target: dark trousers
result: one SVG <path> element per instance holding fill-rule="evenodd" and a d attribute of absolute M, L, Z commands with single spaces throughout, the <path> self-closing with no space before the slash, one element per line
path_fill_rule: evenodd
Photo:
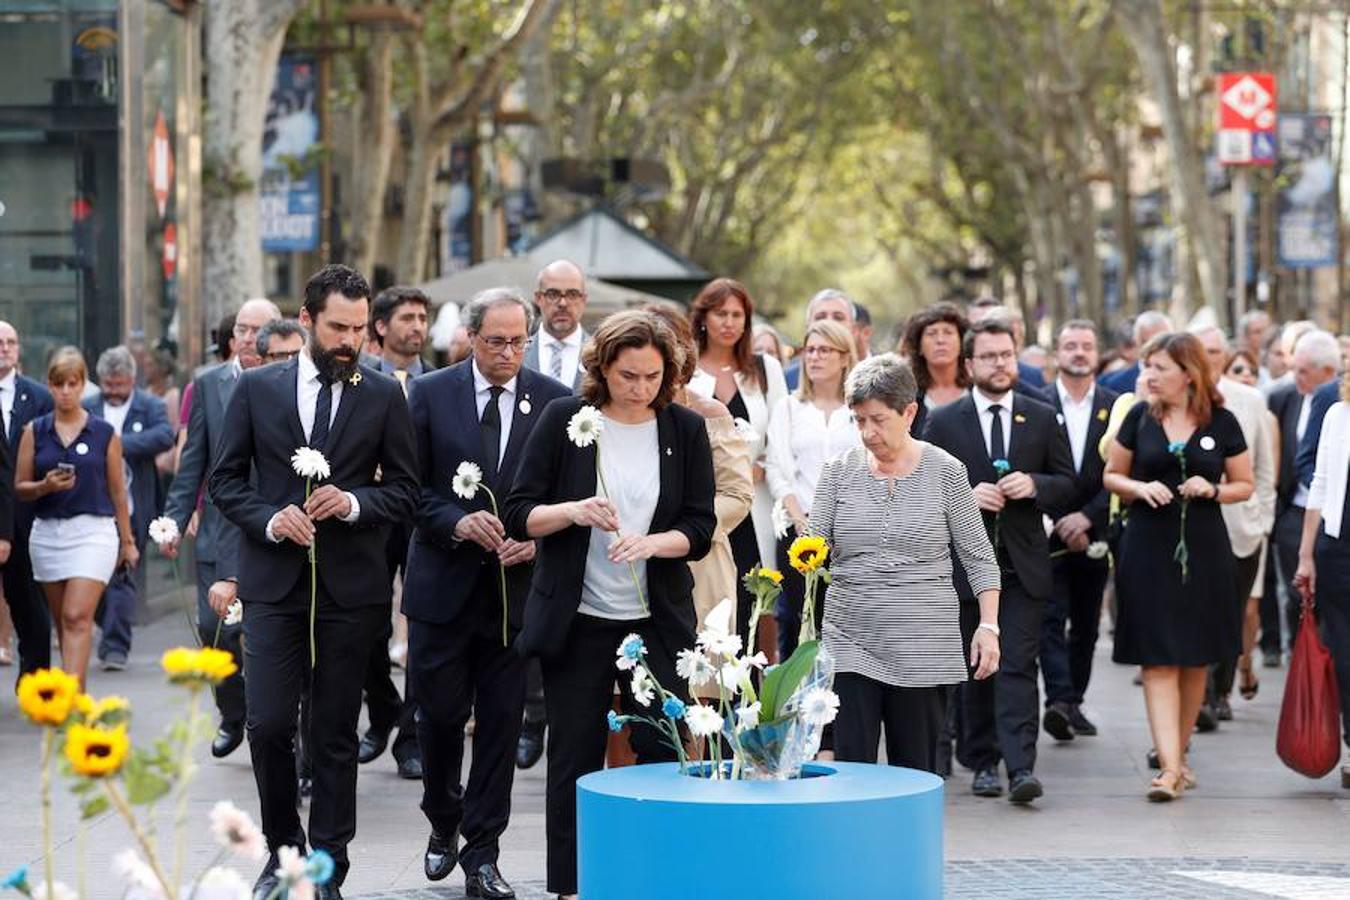
<path fill-rule="evenodd" d="M 1350 748 L 1350 532 L 1350 521 L 1343 521 L 1341 537 L 1331 539 L 1324 531 L 1319 534 L 1314 548 L 1316 571 L 1316 596 L 1315 615 L 1321 627 L 1321 635 L 1333 659 L 1339 689 L 1344 737 L 1346 745 Z"/>
<path fill-rule="evenodd" d="M 490 579 L 481 579 L 487 587 L 479 591 L 481 603 L 450 624 L 436 624 L 409 619 L 409 681 L 417 695 L 435 699 L 420 709 L 416 733 L 422 752 L 424 783 L 422 809 L 435 831 L 448 838 L 459 828 L 466 842 L 459 859 L 466 873 L 475 872 L 480 865 L 497 862 L 500 837 L 508 826 L 516 744 L 519 740 L 525 692 L 525 661 L 511 648 L 502 646 L 499 593 Z M 475 720 L 471 765 L 466 788 L 462 778 L 465 726 L 471 712 Z"/>
<path fill-rule="evenodd" d="M 1045 601 L 1029 594 L 1010 570 L 1004 568 L 999 610 L 1000 645 L 1001 653 L 998 673 L 988 679 L 967 682 L 960 687 L 962 736 L 958 746 L 958 759 L 971 770 L 996 768 L 1001 758 L 1009 773 L 1034 769 L 1040 712 L 1037 661 Z M 966 646 L 970 644 L 979 615 L 963 616 L 963 635 Z"/>
<path fill-rule="evenodd" d="M 232 729 L 243 727 L 246 719 L 246 707 L 241 640 L 243 632 L 242 623 L 226 626 L 208 603 L 209 588 L 217 580 L 215 562 L 198 560 L 196 566 L 198 634 L 204 646 L 211 646 L 214 640 L 217 648 L 230 652 L 239 668 L 238 672 L 215 687 L 214 694 L 216 705 L 220 714 L 222 726 Z M 217 627 L 220 635 L 217 641 Z"/>
<path fill-rule="evenodd" d="M 118 567 L 106 586 L 97 611 L 97 623 L 102 631 L 97 651 L 98 658 L 103 659 L 113 652 L 127 656 L 131 649 L 133 624 L 136 618 L 139 599 L 144 594 L 145 578 L 143 566 L 139 565 L 129 571 L 123 567 Z M 145 551 L 145 539 L 137 538 L 138 551 L 143 555 Z"/>
<path fill-rule="evenodd" d="M 538 659 L 529 659 L 526 664 L 526 689 L 524 705 L 524 726 L 542 733 L 547 719 L 542 670 Z"/>
<path fill-rule="evenodd" d="M 387 735 L 397 729 L 392 748 L 393 757 L 400 762 L 418 755 L 416 712 L 411 678 L 405 678 L 404 696 L 400 697 L 398 689 L 394 681 L 389 653 L 389 642 L 392 637 L 392 607 L 384 608 L 385 624 L 372 646 L 364 684 L 364 694 L 368 712 L 369 726 L 372 731 Z"/>
<path fill-rule="evenodd" d="M 542 660 L 548 721 L 546 823 L 547 847 L 547 890 L 551 893 L 576 893 L 577 885 L 576 784 L 580 777 L 603 768 L 608 737 L 605 714 L 611 709 L 616 681 L 620 690 L 622 713 L 649 715 L 660 712 L 638 706 L 631 695 L 631 678 L 621 677 L 614 664 L 615 651 L 627 633 L 641 635 L 648 649 L 647 663 L 657 680 L 668 690 L 688 702 L 685 682 L 675 674 L 675 653 L 682 648 L 666 647 L 650 620 L 616 621 L 576 614 L 563 649 L 555 658 Z M 630 742 L 639 764 L 676 760 L 676 753 L 653 728 L 636 722 L 630 729 Z"/>
<path fill-rule="evenodd" d="M 33 578 L 26 534 L 31 528 L 31 519 L 19 518 L 16 523 L 16 531 L 9 559 L 3 568 L 4 591 L 17 639 L 20 662 L 18 676 L 51 666 L 51 618 L 45 596 Z"/>
<path fill-rule="evenodd" d="M 1260 551 L 1245 557 L 1235 558 L 1235 603 L 1240 612 L 1239 622 L 1251 595 L 1260 561 Z M 1231 693 L 1235 679 L 1238 659 L 1234 658 L 1212 665 L 1210 669 L 1206 702 L 1212 703 L 1221 697 L 1226 697 Z"/>
<path fill-rule="evenodd" d="M 1109 574 L 1107 560 L 1093 560 L 1080 553 L 1074 553 L 1053 560 L 1053 591 L 1046 603 L 1041 635 L 1040 661 L 1047 703 L 1082 704 L 1090 679 L 1095 648 L 1098 638 L 1104 588 Z"/>
<path fill-rule="evenodd" d="M 1277 654 L 1294 640 L 1301 616 L 1300 596 L 1293 586 L 1293 578 L 1296 572 L 1305 508 L 1291 505 L 1277 516 L 1268 547 L 1269 554 L 1264 575 L 1263 594 L 1259 604 L 1261 625 L 1260 646 L 1264 653 Z M 1283 623 L 1280 608 L 1280 588 L 1284 590 L 1287 601 Z"/>
<path fill-rule="evenodd" d="M 936 772 L 938 738 L 946 718 L 948 686 L 908 687 L 892 686 L 856 673 L 836 674 L 834 688 L 841 701 L 835 724 L 835 750 L 839 761 L 877 763 L 881 730 L 884 723 L 887 764 Z"/>
<path fill-rule="evenodd" d="M 307 734 L 314 781 L 309 823 L 309 844 L 331 854 L 336 864 L 336 883 L 341 884 L 349 866 L 347 847 L 356 830 L 357 730 L 365 665 L 351 665 L 352 660 L 367 660 L 371 642 L 379 633 L 386 606 L 343 607 L 336 604 L 322 582 L 318 588 L 316 624 L 317 664 L 311 670 L 309 641 L 310 585 L 307 572 L 284 599 L 276 603 L 246 603 L 244 623 L 247 712 L 247 732 L 259 795 L 263 831 L 272 852 L 285 845 L 307 846 L 297 809 L 296 750 L 297 718 L 303 688 L 309 685 L 311 715 Z"/>

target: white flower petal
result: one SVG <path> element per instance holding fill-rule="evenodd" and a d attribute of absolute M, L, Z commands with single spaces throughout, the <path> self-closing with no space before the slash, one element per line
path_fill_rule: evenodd
<path fill-rule="evenodd" d="M 690 704 L 686 710 L 685 721 L 693 735 L 702 737 L 715 734 L 720 731 L 723 723 L 722 717 L 712 708 L 701 704 Z"/>
<path fill-rule="evenodd" d="M 314 448 L 306 447 L 301 447 L 296 449 L 291 458 L 292 469 L 300 476 L 309 479 L 323 480 L 329 477 L 331 473 L 330 464 L 322 452 Z"/>
<path fill-rule="evenodd" d="M 603 417 L 598 408 L 587 405 L 578 410 L 571 418 L 567 426 L 567 437 L 575 445 L 580 448 L 589 447 L 596 441 L 603 430 Z"/>

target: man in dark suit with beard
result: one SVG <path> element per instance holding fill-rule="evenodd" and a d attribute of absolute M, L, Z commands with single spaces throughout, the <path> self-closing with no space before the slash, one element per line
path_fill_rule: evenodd
<path fill-rule="evenodd" d="M 272 855 L 255 885 L 255 897 L 267 897 L 277 885 L 275 853 L 284 845 L 306 847 L 306 836 L 298 815 L 294 739 L 301 686 L 310 683 L 314 785 L 309 826 L 309 843 L 334 857 L 334 879 L 317 890 L 321 900 L 336 898 L 349 866 L 347 847 L 355 832 L 357 728 L 365 666 L 391 600 L 385 548 L 389 527 L 412 516 L 419 498 L 415 445 L 405 399 L 396 380 L 359 365 L 359 351 L 366 335 L 371 291 L 363 276 L 346 266 L 328 265 L 309 279 L 299 322 L 311 331 L 309 343 L 297 359 L 244 372 L 231 398 L 217 464 L 208 487 L 222 513 L 242 530 L 238 595 L 243 599 L 248 738 L 260 797 L 263 830 Z M 292 467 L 292 454 L 304 446 L 323 453 L 330 472 L 312 479 L 312 491 Z M 317 596 L 311 601 L 310 547 L 317 561 Z"/>
<path fill-rule="evenodd" d="M 976 501 L 983 512 L 1003 573 L 998 627 L 1002 657 L 996 677 L 961 685 L 961 761 L 977 772 L 971 789 L 977 796 L 998 796 L 1003 792 L 996 767 L 1002 758 L 1009 774 L 1009 799 L 1024 804 L 1042 795 L 1043 787 L 1034 774 L 1039 707 L 1036 663 L 1045 604 L 1052 590 L 1051 560 L 1041 516 L 1060 517 L 1068 508 L 1074 496 L 1074 469 L 1068 441 L 1049 405 L 1013 391 L 1017 378 L 1017 354 L 1013 328 L 1001 318 L 992 317 L 971 326 L 964 339 L 963 355 L 974 385 L 969 395 L 934 412 L 928 419 L 924 438 L 959 458 L 967 467 Z M 966 578 L 954 562 L 955 583 L 962 600 L 964 643 L 969 645 L 978 617 Z"/>
<path fill-rule="evenodd" d="M 435 699 L 420 706 L 417 731 L 424 769 L 423 810 L 433 827 L 423 866 L 428 879 L 441 880 L 461 861 L 469 897 L 510 898 L 515 894 L 497 869 L 498 841 L 508 824 L 515 751 L 521 727 L 526 685 L 526 662 L 510 645 L 520 626 L 533 568 L 535 542 L 508 540 L 486 489 L 502 503 L 513 487 L 521 449 L 547 403 L 572 392 L 561 383 L 521 366 L 529 340 L 531 311 L 524 299 L 509 289 L 496 288 L 475 295 L 464 311 L 473 351 L 470 359 L 412 382 L 409 401 L 417 442 L 423 488 L 403 594 L 403 610 L 409 621 L 409 682 L 415 696 Z M 473 757 L 466 791 L 461 780 L 465 722 L 474 715 Z M 451 482 L 464 462 L 479 467 L 484 486 L 473 491 Z M 461 829 L 466 842 L 461 855 L 457 842 Z"/>

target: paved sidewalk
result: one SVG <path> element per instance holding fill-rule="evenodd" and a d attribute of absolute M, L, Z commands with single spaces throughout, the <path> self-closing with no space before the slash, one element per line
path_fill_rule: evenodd
<path fill-rule="evenodd" d="M 1237 719 L 1214 734 L 1195 736 L 1193 759 L 1200 787 L 1175 804 L 1159 806 L 1145 802 L 1147 729 L 1140 690 L 1131 684 L 1132 670 L 1109 663 L 1109 644 L 1102 644 L 1087 710 L 1102 734 L 1059 746 L 1043 735 L 1038 768 L 1048 793 L 1030 809 L 969 795 L 969 774 L 961 770 L 947 785 L 947 894 L 954 897 L 1350 897 L 1350 791 L 1341 791 L 1337 774 L 1312 782 L 1284 768 L 1274 755 L 1274 731 L 1284 670 L 1260 670 L 1261 690 L 1255 701 L 1234 700 Z M 388 754 L 360 771 L 358 837 L 351 849 L 353 867 L 344 892 L 350 897 L 387 900 L 462 897 L 462 879 L 456 874 L 433 890 L 420 873 L 427 827 L 418 807 L 421 785 L 400 780 Z M 0 871 L 25 862 L 40 865 L 41 843 L 37 782 L 37 733 L 22 720 L 8 692 L 0 700 L 0 784 L 4 785 L 0 832 Z M 91 692 L 125 694 L 134 705 L 133 739 L 144 742 L 156 736 L 181 708 L 183 694 L 162 681 L 157 660 L 164 647 L 192 641 L 180 616 L 168 615 L 137 631 L 130 669 L 122 673 L 92 672 Z M 504 839 L 500 866 L 524 899 L 542 897 L 544 869 L 543 764 L 516 777 L 513 819 Z M 246 745 L 225 761 L 211 760 L 205 746 L 188 813 L 195 839 L 185 871 L 198 872 L 214 855 L 204 822 L 214 800 L 227 797 L 257 816 L 257 802 Z M 111 856 L 133 842 L 120 820 L 105 814 L 85 828 L 89 898 L 121 896 L 108 870 Z M 75 805 L 62 787 L 56 799 L 56 833 L 64 836 L 57 877 L 75 883 Z M 170 841 L 170 804 L 162 803 L 159 840 Z M 249 881 L 256 875 L 251 864 L 236 866 Z M 14 669 L 0 669 L 0 679 L 13 678 Z"/>

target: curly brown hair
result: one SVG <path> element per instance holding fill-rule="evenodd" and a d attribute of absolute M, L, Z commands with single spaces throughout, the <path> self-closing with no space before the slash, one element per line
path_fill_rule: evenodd
<path fill-rule="evenodd" d="M 604 407 L 612 399 L 603 371 L 611 366 L 623 350 L 654 346 L 660 353 L 664 362 L 662 383 L 650 407 L 659 411 L 670 403 L 678 387 L 686 353 L 672 329 L 663 318 L 643 310 L 628 310 L 615 313 L 604 319 L 583 350 L 581 360 L 585 372 L 580 391 L 581 397 L 588 403 L 597 407 Z"/>
<path fill-rule="evenodd" d="M 921 351 L 921 342 L 926 329 L 938 323 L 952 324 L 958 332 L 958 357 L 970 325 L 967 318 L 959 307 L 949 302 L 938 302 L 914 314 L 909 321 L 902 341 L 920 393 L 925 393 L 932 385 L 932 377 Z M 962 388 L 970 388 L 971 380 L 965 366 L 958 361 L 956 372 L 957 385 Z"/>

